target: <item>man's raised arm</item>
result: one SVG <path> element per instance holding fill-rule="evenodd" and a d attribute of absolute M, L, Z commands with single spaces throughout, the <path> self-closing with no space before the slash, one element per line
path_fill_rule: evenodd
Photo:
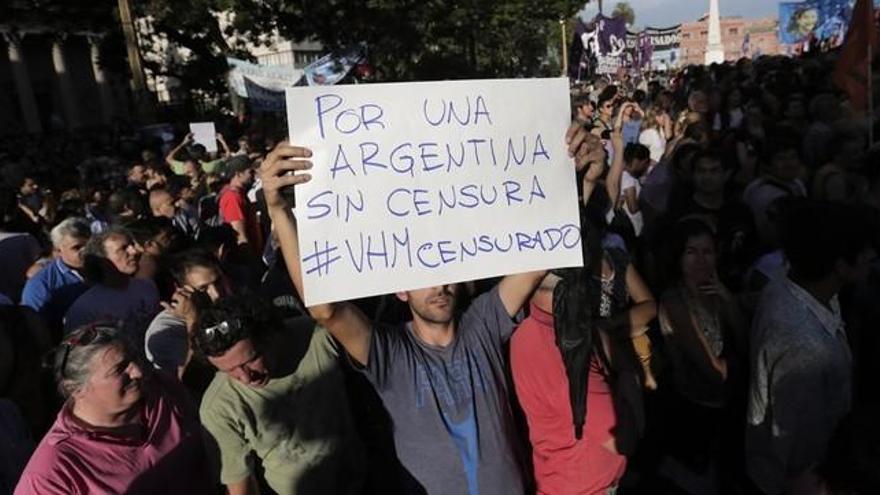
<path fill-rule="evenodd" d="M 298 293 L 304 298 L 297 228 L 295 219 L 291 211 L 291 207 L 279 190 L 306 182 L 312 178 L 306 171 L 313 166 L 309 160 L 311 153 L 310 149 L 289 145 L 286 141 L 278 144 L 261 164 L 260 173 L 267 208 L 279 241 L 281 252 L 285 259 L 289 274 Z M 350 302 L 315 305 L 308 308 L 310 314 L 340 342 L 352 358 L 362 365 L 366 365 L 369 355 L 371 332 L 371 323 L 361 311 Z"/>
<path fill-rule="evenodd" d="M 185 137 L 178 145 L 169 151 L 165 158 L 165 162 L 170 166 L 175 173 L 181 173 L 174 169 L 177 159 L 176 157 L 177 153 L 187 145 L 193 141 L 193 133 L 189 132 Z"/>

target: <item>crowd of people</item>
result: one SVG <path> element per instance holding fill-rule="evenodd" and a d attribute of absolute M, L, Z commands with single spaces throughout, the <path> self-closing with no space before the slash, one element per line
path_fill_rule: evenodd
<path fill-rule="evenodd" d="M 831 84 L 826 60 L 766 57 L 636 79 L 599 78 L 572 87 L 572 125 L 563 136 L 578 185 L 584 266 L 426 288 L 360 300 L 305 307 L 291 187 L 311 180 L 310 143 L 291 143 L 245 132 L 230 145 L 218 134 L 219 153 L 208 153 L 188 135 L 166 150 L 149 141 L 98 133 L 89 139 L 13 138 L 0 147 L 3 182 L 0 260 L 0 494 L 100 493 L 591 494 L 880 494 L 877 367 L 880 282 L 880 167 L 868 137 L 873 118 L 858 111 Z"/>

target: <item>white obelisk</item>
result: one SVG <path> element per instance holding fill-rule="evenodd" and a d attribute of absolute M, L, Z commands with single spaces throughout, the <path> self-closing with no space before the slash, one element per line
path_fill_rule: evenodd
<path fill-rule="evenodd" d="M 710 0 L 710 6 L 708 22 L 708 42 L 705 54 L 705 65 L 709 65 L 713 63 L 723 63 L 725 59 L 724 51 L 724 47 L 721 41 L 721 35 L 719 11 L 718 4 L 719 0 Z"/>

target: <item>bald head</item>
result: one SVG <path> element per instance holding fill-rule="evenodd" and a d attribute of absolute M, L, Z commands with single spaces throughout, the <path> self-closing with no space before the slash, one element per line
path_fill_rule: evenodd
<path fill-rule="evenodd" d="M 157 189 L 150 192 L 149 199 L 150 206 L 153 216 L 160 217 L 173 218 L 176 213 L 176 209 L 174 197 L 166 190 L 162 189 Z"/>

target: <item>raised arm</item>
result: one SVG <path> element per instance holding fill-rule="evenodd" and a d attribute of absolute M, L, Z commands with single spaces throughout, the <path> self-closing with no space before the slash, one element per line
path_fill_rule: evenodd
<path fill-rule="evenodd" d="M 281 188 L 290 187 L 307 182 L 312 177 L 305 171 L 313 167 L 310 161 L 311 151 L 306 148 L 289 145 L 286 141 L 278 144 L 261 164 L 260 173 L 267 209 L 277 235 L 281 252 L 284 257 L 292 281 L 300 296 L 304 296 L 296 220 L 291 211 L 291 207 L 280 192 Z M 363 365 L 368 363 L 371 334 L 371 323 L 364 314 L 350 302 L 315 305 L 308 308 L 310 314 L 338 340 L 354 360 Z"/>
<path fill-rule="evenodd" d="M 185 136 L 184 140 L 175 147 L 169 151 L 165 158 L 165 162 L 171 167 L 173 168 L 177 153 L 184 147 L 188 144 L 192 142 L 193 138 L 193 134 L 189 133 Z"/>
<path fill-rule="evenodd" d="M 605 149 L 600 138 L 594 134 L 587 132 L 581 125 L 573 125 L 567 130 L 566 140 L 569 156 L 572 156 L 580 167 L 578 170 L 586 169 L 582 179 L 583 190 L 581 200 L 583 205 L 586 205 L 592 192 L 604 169 L 604 164 L 606 157 Z"/>
<path fill-rule="evenodd" d="M 611 140 L 614 154 L 612 163 L 605 181 L 606 189 L 609 199 L 609 203 L 612 208 L 616 205 L 620 195 L 620 189 L 624 166 L 624 149 L 622 133 L 617 130 L 611 134 Z"/>
<path fill-rule="evenodd" d="M 220 133 L 216 133 L 217 141 L 221 146 L 223 150 L 223 158 L 228 158 L 232 156 L 231 150 L 226 142 L 224 136 Z"/>
<path fill-rule="evenodd" d="M 508 313 L 512 318 L 517 314 L 546 274 L 546 270 L 536 271 L 505 276 L 499 284 L 499 295 Z M 565 137 L 568 156 L 572 159 L 576 175 L 584 171 L 589 164 L 604 156 L 601 142 L 584 130 L 583 126 L 574 121 L 567 131 Z M 592 174 L 594 167 L 584 175 L 585 186 L 589 177 L 595 178 Z"/>

